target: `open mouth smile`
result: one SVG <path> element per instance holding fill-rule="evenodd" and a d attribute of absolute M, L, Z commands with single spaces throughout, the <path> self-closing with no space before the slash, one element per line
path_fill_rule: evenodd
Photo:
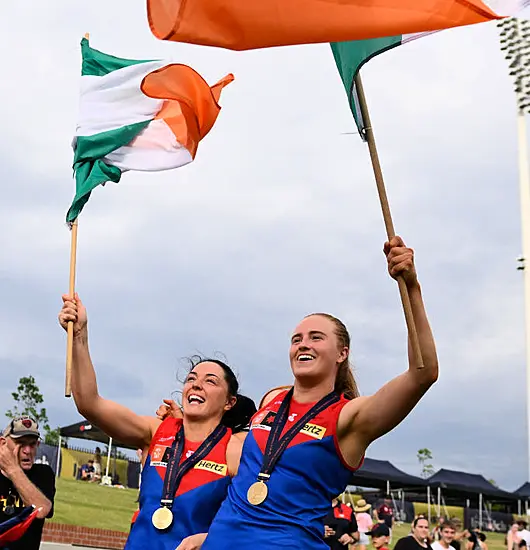
<path fill-rule="evenodd" d="M 307 362 L 311 361 L 315 359 L 315 357 L 309 354 L 301 354 L 297 356 L 297 361 L 303 362 Z"/>
<path fill-rule="evenodd" d="M 204 403 L 206 401 L 203 397 L 196 394 L 190 394 L 188 397 L 188 403 L 191 405 L 199 405 Z"/>

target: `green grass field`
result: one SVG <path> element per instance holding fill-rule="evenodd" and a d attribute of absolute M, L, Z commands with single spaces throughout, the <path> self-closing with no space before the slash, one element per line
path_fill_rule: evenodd
<path fill-rule="evenodd" d="M 120 489 L 90 484 L 79 481 L 58 479 L 55 503 L 55 515 L 51 521 L 59 523 L 77 525 L 128 532 L 132 515 L 137 508 L 136 502 L 138 491 L 130 489 Z M 505 550 L 504 539 L 504 534 L 487 533 L 488 550 Z M 393 543 L 410 532 L 410 524 L 395 525 L 393 536 Z M 452 517 L 459 517 L 463 514 L 461 509 L 456 508 L 449 510 Z M 417 513 L 425 513 L 421 504 L 417 504 Z"/>
<path fill-rule="evenodd" d="M 129 530 L 131 518 L 137 507 L 136 501 L 138 494 L 138 490 L 128 489 L 120 489 L 72 480 L 57 479 L 57 491 L 55 501 L 55 514 L 51 521 L 59 523 L 115 530 L 125 532 Z"/>

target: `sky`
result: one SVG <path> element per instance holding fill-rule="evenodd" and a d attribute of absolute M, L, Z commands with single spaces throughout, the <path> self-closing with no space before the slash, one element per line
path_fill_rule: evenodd
<path fill-rule="evenodd" d="M 52 3 L 11 2 L 1 7 L 0 40 L 5 75 L 0 80 L 0 180 L 3 186 L 0 207 L 0 403 L 8 410 L 19 377 L 33 375 L 43 393 L 52 426 L 63 426 L 81 420 L 72 401 L 64 398 L 65 334 L 56 322 L 62 294 L 68 290 L 70 235 L 64 221 L 73 194 L 71 142 L 77 118 L 81 37 L 89 31 L 93 47 L 118 56 L 142 59 L 162 58 L 191 65 L 212 84 L 231 71 L 236 77 L 220 98 L 223 109 L 213 130 L 200 145 L 195 162 L 177 171 L 155 174 L 125 173 L 120 184 L 97 189 L 79 219 L 77 289 L 88 310 L 91 352 L 101 394 L 142 414 L 153 414 L 161 400 L 177 393 L 185 368 L 184 357 L 197 353 L 222 355 L 238 372 L 242 391 L 257 400 L 269 387 L 292 382 L 288 356 L 290 333 L 302 317 L 314 311 L 328 311 L 346 322 L 352 337 L 352 357 L 361 392 L 367 396 L 407 368 L 405 325 L 396 283 L 388 276 L 382 251 L 385 233 L 367 148 L 358 137 L 328 44 L 241 52 L 162 42 L 150 35 L 143 2 L 93 0 L 82 4 L 59 0 Z M 449 30 L 411 43 L 371 60 L 362 72 L 396 230 L 415 251 L 418 273 L 439 353 L 440 379 L 401 425 L 371 446 L 367 456 L 389 460 L 410 474 L 420 474 L 416 453 L 425 446 L 434 453 L 433 467 L 480 473 L 512 491 L 528 479 L 523 283 L 516 259 L 521 253 L 515 98 L 494 23 L 469 28 Z"/>

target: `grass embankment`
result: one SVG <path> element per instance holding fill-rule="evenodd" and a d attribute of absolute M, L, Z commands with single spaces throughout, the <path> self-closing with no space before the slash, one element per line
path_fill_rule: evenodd
<path fill-rule="evenodd" d="M 129 530 L 131 518 L 137 506 L 138 491 L 133 489 L 121 489 L 72 480 L 59 479 L 57 481 L 57 491 L 55 501 L 55 514 L 51 521 L 59 523 L 115 530 L 125 532 Z"/>

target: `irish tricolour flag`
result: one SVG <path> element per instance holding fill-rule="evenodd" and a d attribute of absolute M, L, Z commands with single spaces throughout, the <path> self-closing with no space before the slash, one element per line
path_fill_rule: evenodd
<path fill-rule="evenodd" d="M 365 124 L 361 115 L 355 82 L 355 77 L 362 66 L 373 57 L 395 47 L 436 32 L 437 31 L 395 35 L 370 39 L 345 42 L 335 42 L 331 44 L 332 49 L 336 64 L 347 93 L 350 106 L 353 115 L 361 136 L 364 140 L 364 132 Z M 495 12 L 504 16 L 516 15 L 530 4 L 530 0 L 485 0 L 484 5 Z M 463 0 L 462 5 L 467 4 Z"/>
<path fill-rule="evenodd" d="M 194 159 L 199 141 L 206 136 L 213 126 L 220 111 L 218 102 L 222 89 L 234 79 L 229 74 L 211 88 L 197 72 L 188 66 L 159 60 L 146 61 L 122 59 L 92 49 L 86 37 L 81 43 L 83 60 L 79 119 L 74 140 L 74 168 L 76 180 L 76 195 L 67 214 L 67 222 L 73 222 L 78 216 L 94 188 L 109 181 L 119 182 L 122 173 L 129 170 L 148 171 L 161 171 L 185 166 Z"/>

